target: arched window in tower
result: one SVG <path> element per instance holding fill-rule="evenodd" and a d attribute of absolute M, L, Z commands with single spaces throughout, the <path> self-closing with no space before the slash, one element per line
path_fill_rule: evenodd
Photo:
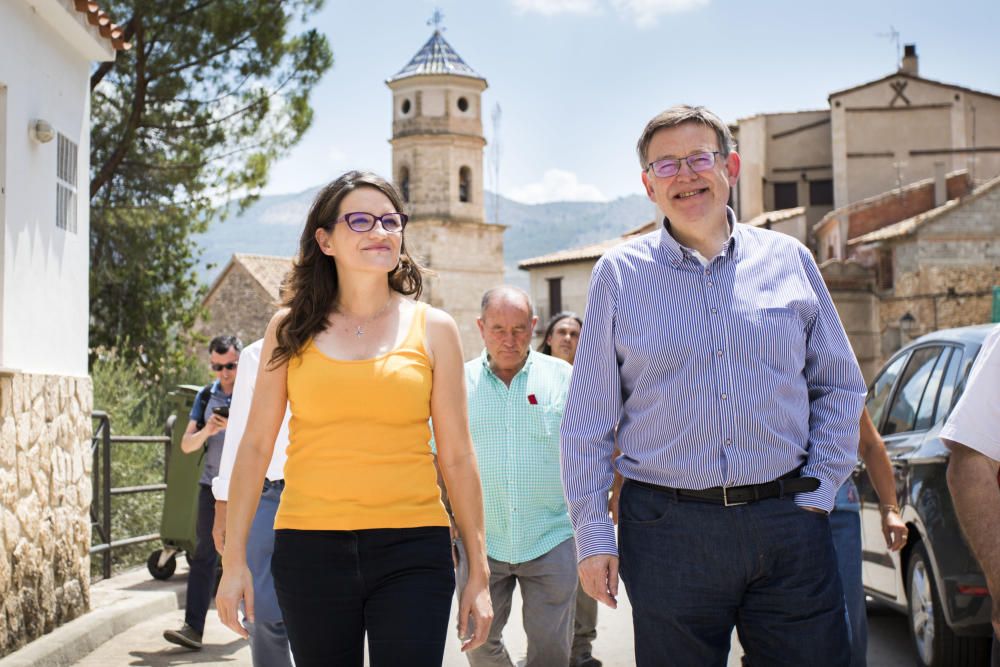
<path fill-rule="evenodd" d="M 471 201 L 471 171 L 469 167 L 465 166 L 460 168 L 459 175 L 459 201 L 462 202 L 467 203 Z"/>
<path fill-rule="evenodd" d="M 404 202 L 410 202 L 410 173 L 408 167 L 404 166 L 400 169 L 398 182 L 401 194 Z"/>

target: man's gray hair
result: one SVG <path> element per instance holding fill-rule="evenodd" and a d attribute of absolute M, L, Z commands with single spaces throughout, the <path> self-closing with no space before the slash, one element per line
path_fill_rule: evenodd
<path fill-rule="evenodd" d="M 707 126 L 715 132 L 718 140 L 720 156 L 726 158 L 735 148 L 735 144 L 728 126 L 714 113 L 702 106 L 677 105 L 669 108 L 660 113 L 649 121 L 643 131 L 637 144 L 638 159 L 643 170 L 648 169 L 647 150 L 653 136 L 659 130 L 678 126 L 685 123 L 695 122 Z"/>
<path fill-rule="evenodd" d="M 484 315 L 491 302 L 496 298 L 505 297 L 523 300 L 527 306 L 530 316 L 534 315 L 533 305 L 529 294 L 524 290 L 518 287 L 511 285 L 502 285 L 487 290 L 483 295 L 481 303 L 481 317 Z"/>

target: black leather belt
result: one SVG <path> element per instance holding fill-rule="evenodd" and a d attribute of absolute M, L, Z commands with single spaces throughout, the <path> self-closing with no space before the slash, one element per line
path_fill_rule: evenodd
<path fill-rule="evenodd" d="M 702 490 L 680 489 L 630 479 L 629 482 L 650 489 L 670 494 L 679 500 L 720 504 L 726 506 L 742 505 L 770 498 L 778 498 L 786 495 L 817 490 L 820 484 L 818 479 L 811 477 L 800 477 L 798 468 L 784 476 L 773 481 L 759 484 L 729 487 L 714 487 Z"/>

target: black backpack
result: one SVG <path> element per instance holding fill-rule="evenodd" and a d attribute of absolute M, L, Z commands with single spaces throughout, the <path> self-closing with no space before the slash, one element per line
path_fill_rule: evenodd
<path fill-rule="evenodd" d="M 205 427 L 206 423 L 205 415 L 211 396 L 211 389 L 214 383 L 214 382 L 206 385 L 197 395 L 195 405 L 198 409 L 200 416 L 196 423 L 196 430 L 199 431 Z"/>

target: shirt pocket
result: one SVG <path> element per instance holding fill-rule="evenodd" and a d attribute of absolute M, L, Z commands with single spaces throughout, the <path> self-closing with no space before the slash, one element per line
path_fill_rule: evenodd
<path fill-rule="evenodd" d="M 751 353 L 770 368 L 782 372 L 799 372 L 803 369 L 805 360 L 805 342 L 806 338 L 805 327 L 797 312 L 789 308 L 777 307 L 760 309 L 752 318 L 750 336 L 747 341 Z"/>
<path fill-rule="evenodd" d="M 559 435 L 563 411 L 560 407 L 549 405 L 540 404 L 536 405 L 529 405 L 529 423 L 532 437 L 540 440 L 537 444 L 541 447 L 540 459 L 545 462 L 559 459 Z"/>

